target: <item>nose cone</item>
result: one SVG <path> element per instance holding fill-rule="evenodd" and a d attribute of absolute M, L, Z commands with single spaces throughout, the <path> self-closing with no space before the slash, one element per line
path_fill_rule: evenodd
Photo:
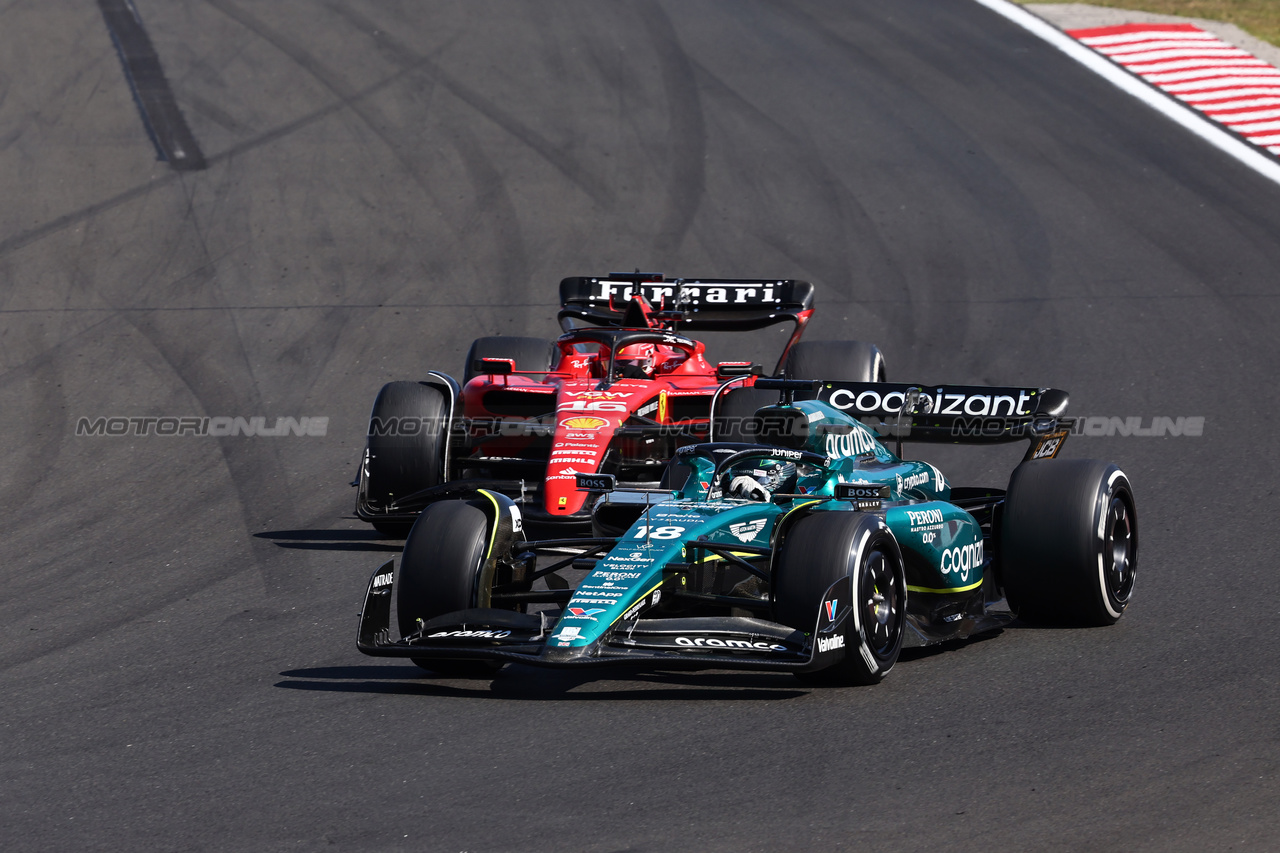
<path fill-rule="evenodd" d="M 544 496 L 544 510 L 551 515 L 570 515 L 582 510 L 588 493 L 576 490 L 575 472 L 593 473 L 598 470 L 615 430 L 626 416 L 625 412 L 619 417 L 613 413 L 606 415 L 573 415 L 562 417 L 557 426 L 546 472 Z"/>

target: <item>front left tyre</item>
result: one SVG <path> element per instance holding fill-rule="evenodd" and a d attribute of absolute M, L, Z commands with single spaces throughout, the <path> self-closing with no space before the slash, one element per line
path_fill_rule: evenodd
<path fill-rule="evenodd" d="M 371 414 L 362 473 L 362 498 L 370 507 L 385 509 L 392 502 L 442 482 L 447 406 L 443 392 L 432 386 L 414 381 L 397 381 L 385 384 L 376 398 Z M 398 538 L 408 534 L 411 523 L 374 520 L 373 526 L 385 535 Z"/>
<path fill-rule="evenodd" d="M 864 685 L 877 683 L 889 673 L 898 659 L 905 633 L 907 592 L 901 552 L 891 533 L 880 518 L 871 514 L 839 511 L 823 511 L 801 518 L 788 532 L 779 552 L 774 580 L 775 620 L 806 632 L 813 632 L 828 589 L 846 575 L 852 583 L 852 600 L 844 623 L 845 653 L 843 660 L 826 670 L 799 674 L 802 680 L 823 683 Z"/>

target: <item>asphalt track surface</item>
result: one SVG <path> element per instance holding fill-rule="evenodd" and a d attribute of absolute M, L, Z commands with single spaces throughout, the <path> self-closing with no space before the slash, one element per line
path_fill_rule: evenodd
<path fill-rule="evenodd" d="M 97 6 L 10 0 L 0 6 L 0 487 L 4 552 L 0 618 L 0 846 L 11 850 L 829 850 L 1273 850 L 1280 823 L 1275 515 L 1280 191 L 984 8 L 955 0 L 868 2 L 189 2 L 134 1 L 207 168 L 182 172 L 158 161 Z M 995 637 L 909 654 L 879 687 L 812 690 L 781 674 L 601 672 L 587 678 L 510 667 L 491 683 L 425 679 L 413 665 L 358 655 L 354 620 L 369 573 L 398 549 L 351 517 L 353 476 L 371 399 L 382 382 L 460 366 L 471 338 L 488 334 L 552 335 L 558 278 L 635 267 L 683 274 L 811 278 L 821 300 L 811 338 L 860 337 L 880 343 L 896 380 L 1046 384 L 1071 390 L 1073 412 L 1101 416 L 1206 416 L 1203 437 L 1073 437 L 1064 453 L 1119 462 L 1137 488 L 1143 549 L 1135 603 L 1116 627 L 1090 630 L 1010 628 Z M 325 437 L 75 437 L 80 416 L 328 416 Z M 1002 485 L 1019 451 L 919 450 L 960 482 Z"/>

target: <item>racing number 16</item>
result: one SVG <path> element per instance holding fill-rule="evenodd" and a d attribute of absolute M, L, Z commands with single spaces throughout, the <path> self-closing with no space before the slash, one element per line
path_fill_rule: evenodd
<path fill-rule="evenodd" d="M 664 539 L 676 539 L 684 532 L 685 528 L 678 526 L 664 526 L 651 528 L 646 525 L 638 526 L 635 538 L 641 539 L 648 538 L 663 540 Z"/>

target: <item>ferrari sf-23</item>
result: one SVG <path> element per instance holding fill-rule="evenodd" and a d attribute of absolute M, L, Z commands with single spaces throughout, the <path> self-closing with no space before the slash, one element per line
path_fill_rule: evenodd
<path fill-rule="evenodd" d="M 857 341 L 799 341 L 814 310 L 814 285 L 799 280 L 667 279 L 657 273 L 613 274 L 602 278 L 571 277 L 561 281 L 559 321 L 565 332 L 556 341 L 519 337 L 483 337 L 472 343 L 462 381 L 433 370 L 421 381 L 396 381 L 383 386 L 372 409 L 358 485 L 357 515 L 387 534 L 403 536 L 424 506 L 484 488 L 519 501 L 526 522 L 573 536 L 591 531 L 587 495 L 575 488 L 575 472 L 610 473 L 625 485 L 655 486 L 679 446 L 721 438 L 742 438 L 740 425 L 770 398 L 752 388 L 764 366 L 745 362 L 708 362 L 704 344 L 683 334 L 715 331 L 749 332 L 777 324 L 794 324 L 774 372 L 795 379 L 885 380 L 884 358 L 874 345 Z"/>

